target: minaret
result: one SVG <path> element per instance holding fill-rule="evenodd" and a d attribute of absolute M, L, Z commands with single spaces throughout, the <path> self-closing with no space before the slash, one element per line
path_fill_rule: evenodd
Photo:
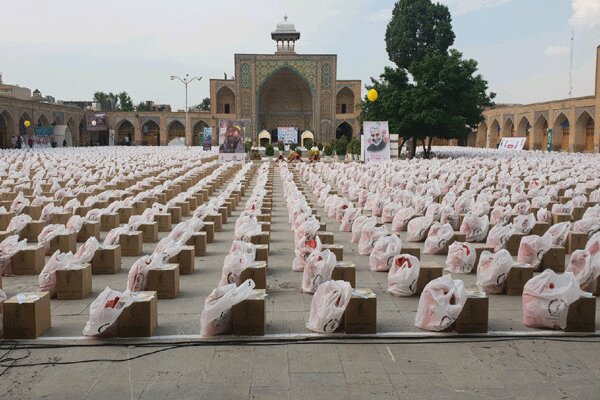
<path fill-rule="evenodd" d="M 295 43 L 300 37 L 300 32 L 296 31 L 294 24 L 288 21 L 288 17 L 284 15 L 284 20 L 277 25 L 277 29 L 271 33 L 272 39 L 277 42 L 276 54 L 295 54 Z"/>

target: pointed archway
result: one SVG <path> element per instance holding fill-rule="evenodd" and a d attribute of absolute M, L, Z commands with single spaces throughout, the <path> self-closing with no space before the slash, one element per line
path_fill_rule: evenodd
<path fill-rule="evenodd" d="M 117 129 L 116 145 L 120 145 L 125 146 L 133 144 L 134 134 L 134 127 L 131 122 L 127 120 L 122 120 Z"/>
<path fill-rule="evenodd" d="M 147 120 L 142 126 L 142 131 L 143 135 L 142 144 L 148 146 L 160 146 L 160 128 L 156 122 L 152 120 Z"/>
<path fill-rule="evenodd" d="M 555 150 L 565 151 L 569 151 L 570 123 L 569 119 L 567 117 L 564 113 L 560 113 L 556 118 L 554 123 L 553 132 L 553 139 L 552 137 L 553 145 Z"/>
<path fill-rule="evenodd" d="M 14 131 L 14 121 L 10 113 L 5 110 L 0 115 L 0 146 L 3 148 L 12 148 L 12 137 L 17 135 Z"/>
<path fill-rule="evenodd" d="M 167 144 L 171 143 L 174 140 L 179 140 L 183 139 L 183 143 L 185 143 L 185 126 L 180 122 L 176 120 L 169 125 L 169 126 L 167 130 L 168 134 L 167 135 Z"/>
<path fill-rule="evenodd" d="M 548 145 L 548 121 L 544 115 L 539 115 L 533 127 L 533 135 L 532 133 L 533 141 L 533 150 L 546 150 Z"/>
<path fill-rule="evenodd" d="M 336 129 L 336 139 L 340 139 L 344 135 L 349 142 L 352 138 L 353 132 L 352 126 L 347 122 L 345 121 L 338 125 Z"/>
<path fill-rule="evenodd" d="M 194 126 L 193 127 L 192 144 L 193 146 L 204 145 L 204 132 L 205 128 L 209 128 L 209 126 L 205 121 L 199 120 L 201 121 L 196 122 Z"/>

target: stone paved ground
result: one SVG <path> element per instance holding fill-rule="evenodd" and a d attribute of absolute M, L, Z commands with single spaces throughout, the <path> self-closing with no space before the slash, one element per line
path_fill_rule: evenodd
<path fill-rule="evenodd" d="M 600 399 L 600 346 L 596 343 L 573 343 L 526 339 L 528 340 L 476 343 L 410 344 L 300 344 L 256 347 L 218 346 L 180 348 L 122 363 L 99 362 L 95 363 L 0 369 L 0 398 L 15 399 L 41 398 L 78 399 L 198 398 L 239 399 L 251 398 L 264 399 L 337 399 L 389 398 L 460 399 L 498 398 L 509 399 Z M 311 296 L 300 292 L 301 274 L 291 270 L 293 243 L 278 172 L 276 170 L 268 280 L 267 334 L 305 334 Z M 223 259 L 228 252 L 233 236 L 233 227 L 239 209 L 216 237 L 206 257 L 197 258 L 195 274 L 180 277 L 181 291 L 177 299 L 158 301 L 159 325 L 157 336 L 185 336 L 199 335 L 199 321 L 204 299 L 218 283 Z M 325 217 L 320 209 L 329 231 L 336 232 L 336 243 L 344 245 L 344 259 L 357 265 L 357 286 L 372 288 L 378 295 L 378 331 L 387 333 L 402 332 L 421 332 L 413 324 L 419 298 L 397 298 L 385 293 L 388 274 L 369 272 L 368 257 L 358 255 L 356 245 L 349 243 L 349 233 L 339 233 L 339 225 Z M 129 257 L 123 259 L 123 268 L 120 274 L 93 276 L 93 294 L 84 300 L 52 301 L 52 328 L 44 335 L 45 343 L 52 338 L 79 337 L 89 314 L 88 306 L 106 285 L 123 291 L 129 267 L 137 258 Z M 65 362 L 89 359 L 111 359 L 135 356 L 155 349 L 118 347 L 76 348 L 33 350 L 29 357 L 14 363 Z M 533 331 L 521 325 L 521 297 L 491 296 L 490 301 L 490 332 Z M 9 295 L 36 288 L 38 277 L 9 277 L 4 279 L 4 287 Z M 460 275 L 468 287 L 474 287 L 475 275 Z M 423 260 L 443 262 L 445 256 L 422 256 Z M 6 355 L 15 358 L 25 355 L 24 349 Z M 151 253 L 153 245 L 144 245 L 144 253 Z M 91 343 L 73 339 L 70 343 Z"/>

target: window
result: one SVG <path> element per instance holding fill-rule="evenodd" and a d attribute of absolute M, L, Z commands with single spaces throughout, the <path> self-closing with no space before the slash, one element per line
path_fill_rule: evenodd
<path fill-rule="evenodd" d="M 341 113 L 343 114 L 347 113 L 347 105 L 345 104 L 341 104 Z"/>
<path fill-rule="evenodd" d="M 224 106 L 224 112 L 225 114 L 229 114 L 230 112 L 230 104 L 226 103 Z"/>

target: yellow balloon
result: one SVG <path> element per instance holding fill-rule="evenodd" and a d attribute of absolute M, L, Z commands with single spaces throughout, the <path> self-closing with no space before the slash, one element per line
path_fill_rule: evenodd
<path fill-rule="evenodd" d="M 370 89 L 367 94 L 367 97 L 369 101 L 373 102 L 377 100 L 378 96 L 378 92 L 374 89 Z"/>
<path fill-rule="evenodd" d="M 27 128 L 31 126 L 31 122 L 27 120 L 28 121 L 24 121 L 24 126 Z"/>

